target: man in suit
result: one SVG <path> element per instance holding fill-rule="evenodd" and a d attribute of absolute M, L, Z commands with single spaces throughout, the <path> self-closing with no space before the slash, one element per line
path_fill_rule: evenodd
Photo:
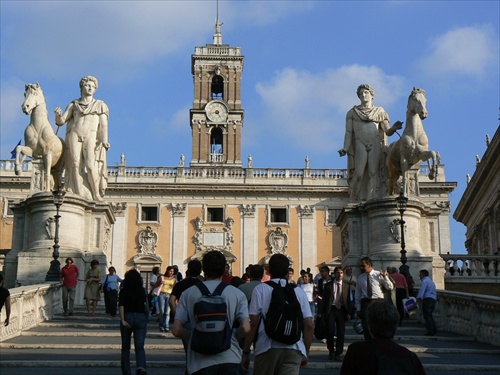
<path fill-rule="evenodd" d="M 360 317 L 363 325 L 363 332 L 365 340 L 371 340 L 372 338 L 369 332 L 366 316 L 366 310 L 371 301 L 384 300 L 384 289 L 390 291 L 394 289 L 394 285 L 385 271 L 378 271 L 374 270 L 372 260 L 368 257 L 363 257 L 360 262 L 360 267 L 365 272 L 358 276 L 357 280 L 355 298 L 356 312 L 358 317 Z"/>
<path fill-rule="evenodd" d="M 329 360 L 342 361 L 341 356 L 343 351 L 345 334 L 345 328 L 346 320 L 350 320 L 350 313 L 352 306 L 350 298 L 349 285 L 343 281 L 344 272 L 341 267 L 335 267 L 334 272 L 334 279 L 331 279 L 324 284 L 323 295 L 323 302 L 320 313 L 317 318 L 323 318 L 325 322 L 325 326 L 327 334 L 327 347 L 329 351 Z M 334 343 L 334 337 L 336 333 L 335 346 Z"/>

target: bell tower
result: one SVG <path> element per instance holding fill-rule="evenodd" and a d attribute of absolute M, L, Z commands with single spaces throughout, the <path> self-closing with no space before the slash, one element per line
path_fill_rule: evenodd
<path fill-rule="evenodd" d="M 190 111 L 190 123 L 192 131 L 192 155 L 191 166 L 205 167 L 209 166 L 242 167 L 241 154 L 241 133 L 243 125 L 244 111 L 241 107 L 241 79 L 244 62 L 240 47 L 233 47 L 222 43 L 221 24 L 217 17 L 215 25 L 215 32 L 213 38 L 213 44 L 209 44 L 195 48 L 195 52 L 192 56 L 191 67 L 193 76 L 194 92 L 193 105 Z"/>

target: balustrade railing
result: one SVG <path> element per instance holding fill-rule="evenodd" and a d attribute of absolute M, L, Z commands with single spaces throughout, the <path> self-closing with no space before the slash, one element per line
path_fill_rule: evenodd
<path fill-rule="evenodd" d="M 247 178 L 262 179 L 298 179 L 321 180 L 334 180 L 347 179 L 348 175 L 346 169 L 303 169 L 289 168 L 285 169 L 265 168 L 250 168 L 252 174 L 248 175 L 246 168 L 228 168 L 222 165 L 223 159 L 223 154 L 210 154 L 210 162 L 214 163 L 214 167 L 207 168 L 173 167 L 119 166 L 108 166 L 108 177 L 114 177 L 123 176 L 129 178 L 141 178 L 145 177 L 160 178 L 175 178 L 179 177 L 192 178 L 204 178 L 219 177 L 238 178 L 243 179 Z M 0 172 L 5 172 L 9 174 L 14 172 L 15 164 L 15 160 L 0 160 Z M 23 161 L 22 168 L 23 171 L 33 170 L 31 160 Z M 428 174 L 429 170 L 428 165 L 420 165 L 419 175 Z"/>
<path fill-rule="evenodd" d="M 498 297 L 467 293 L 449 291 L 445 290 L 437 290 L 438 301 L 433 315 L 440 330 L 452 332 L 460 334 L 473 336 L 478 342 L 482 342 L 500 346 L 500 298 Z"/>
<path fill-rule="evenodd" d="M 440 256 L 446 261 L 445 269 L 446 271 L 445 277 L 452 278 L 473 277 L 471 276 L 480 277 L 496 278 L 500 276 L 499 267 L 500 255 L 484 255 L 462 254 L 448 254 Z"/>
<path fill-rule="evenodd" d="M 27 330 L 37 325 L 41 322 L 52 319 L 53 315 L 62 309 L 60 290 L 60 283 L 44 284 L 40 284 L 20 287 L 9 289 L 10 294 L 11 308 L 10 322 L 8 326 L 4 326 L 5 314 L 5 306 L 1 313 L 0 336 L 0 342 L 6 339 L 19 335 L 23 330 Z"/>
<path fill-rule="evenodd" d="M 15 169 L 15 160 L 0 160 L 0 171 L 14 171 Z M 32 170 L 32 165 L 31 160 L 26 160 L 22 163 L 21 167 L 23 172 L 26 171 Z"/>
<path fill-rule="evenodd" d="M 257 179 L 276 180 L 293 179 L 328 180 L 333 181 L 347 178 L 347 171 L 342 169 L 288 169 L 266 168 L 229 168 L 218 166 L 202 168 L 180 167 L 137 167 L 115 166 L 108 166 L 108 176 L 113 177 L 142 178 L 146 177 L 153 178 L 175 179 L 180 177 L 190 179 L 217 178 L 246 179 L 252 178 Z M 219 155 L 212 155 L 218 158 Z"/>

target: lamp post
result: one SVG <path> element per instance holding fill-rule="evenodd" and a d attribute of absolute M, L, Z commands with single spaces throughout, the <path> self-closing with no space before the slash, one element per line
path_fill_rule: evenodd
<path fill-rule="evenodd" d="M 400 214 L 400 220 L 399 220 L 401 236 L 401 257 L 400 259 L 402 264 L 399 271 L 407 270 L 409 275 L 409 268 L 406 264 L 407 262 L 407 258 L 406 254 L 407 252 L 405 248 L 405 234 L 404 227 L 405 223 L 404 218 L 404 212 L 406 211 L 408 198 L 404 196 L 402 191 L 396 199 L 397 208 Z"/>
<path fill-rule="evenodd" d="M 58 259 L 59 257 L 59 218 L 61 217 L 59 214 L 60 208 L 63 203 L 66 192 L 63 186 L 59 185 L 57 189 L 52 191 L 53 196 L 53 200 L 56 207 L 55 224 L 55 230 L 53 250 L 53 260 L 51 261 L 49 270 L 46 275 L 45 281 L 49 282 L 60 281 L 60 263 Z"/>

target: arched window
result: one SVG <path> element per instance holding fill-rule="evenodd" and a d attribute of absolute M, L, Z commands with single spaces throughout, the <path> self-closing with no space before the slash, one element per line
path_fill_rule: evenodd
<path fill-rule="evenodd" d="M 214 163 L 219 163 L 223 162 L 223 133 L 222 129 L 217 127 L 212 129 L 210 137 L 210 161 Z"/>
<path fill-rule="evenodd" d="M 213 100 L 217 99 L 219 100 L 223 100 L 224 98 L 224 81 L 223 77 L 219 75 L 215 75 L 212 80 L 211 89 L 211 99 Z"/>

